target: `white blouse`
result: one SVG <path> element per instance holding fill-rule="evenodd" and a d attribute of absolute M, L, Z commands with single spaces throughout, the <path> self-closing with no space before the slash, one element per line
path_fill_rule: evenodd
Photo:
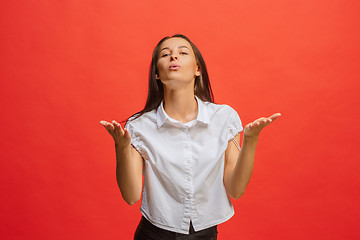
<path fill-rule="evenodd" d="M 132 144 L 144 158 L 144 180 L 142 198 L 141 213 L 146 219 L 159 228 L 180 233 L 189 234 L 190 219 L 196 232 L 208 228 L 226 221 L 233 216 L 234 210 L 230 199 L 225 190 L 223 180 L 225 151 L 230 140 L 238 133 L 243 130 L 240 118 L 235 110 L 227 105 L 221 105 L 202 101 L 196 96 L 198 106 L 198 113 L 197 118 L 184 124 L 168 116 L 164 110 L 163 101 L 158 108 L 144 114 L 137 119 L 128 121 L 125 126 L 131 135 Z"/>

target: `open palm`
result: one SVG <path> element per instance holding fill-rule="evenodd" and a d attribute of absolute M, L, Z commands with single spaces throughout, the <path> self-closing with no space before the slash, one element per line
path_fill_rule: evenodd
<path fill-rule="evenodd" d="M 271 116 L 266 118 L 264 117 L 262 117 L 246 125 L 244 131 L 244 136 L 253 137 L 258 137 L 262 129 L 270 124 L 276 119 L 282 115 L 280 113 L 276 113 Z"/>

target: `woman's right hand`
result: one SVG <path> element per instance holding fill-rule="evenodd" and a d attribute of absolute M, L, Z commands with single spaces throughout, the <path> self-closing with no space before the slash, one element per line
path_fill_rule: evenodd
<path fill-rule="evenodd" d="M 113 119 L 112 123 L 105 121 L 101 120 L 103 121 L 100 121 L 100 124 L 102 124 L 113 138 L 115 142 L 116 147 L 126 148 L 126 147 L 130 146 L 131 142 L 131 138 L 130 134 L 126 128 L 122 129 L 121 125 L 114 120 Z"/>

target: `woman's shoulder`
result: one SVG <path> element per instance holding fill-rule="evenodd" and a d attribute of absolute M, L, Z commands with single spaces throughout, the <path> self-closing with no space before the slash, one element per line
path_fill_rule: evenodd
<path fill-rule="evenodd" d="M 154 123 L 156 124 L 156 109 L 151 110 L 140 115 L 139 113 L 132 115 L 127 121 L 125 127 L 132 126 L 138 126 Z"/>
<path fill-rule="evenodd" d="M 210 113 L 222 114 L 227 113 L 233 113 L 237 111 L 234 108 L 227 104 L 221 103 L 203 102 L 206 108 L 209 112 Z"/>

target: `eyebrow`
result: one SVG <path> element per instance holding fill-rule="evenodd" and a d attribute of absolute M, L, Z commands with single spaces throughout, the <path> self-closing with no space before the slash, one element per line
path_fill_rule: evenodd
<path fill-rule="evenodd" d="M 177 48 L 186 48 L 190 50 L 187 46 L 180 46 Z M 164 47 L 164 48 L 160 50 L 160 52 L 164 50 L 169 49 L 168 47 Z"/>

